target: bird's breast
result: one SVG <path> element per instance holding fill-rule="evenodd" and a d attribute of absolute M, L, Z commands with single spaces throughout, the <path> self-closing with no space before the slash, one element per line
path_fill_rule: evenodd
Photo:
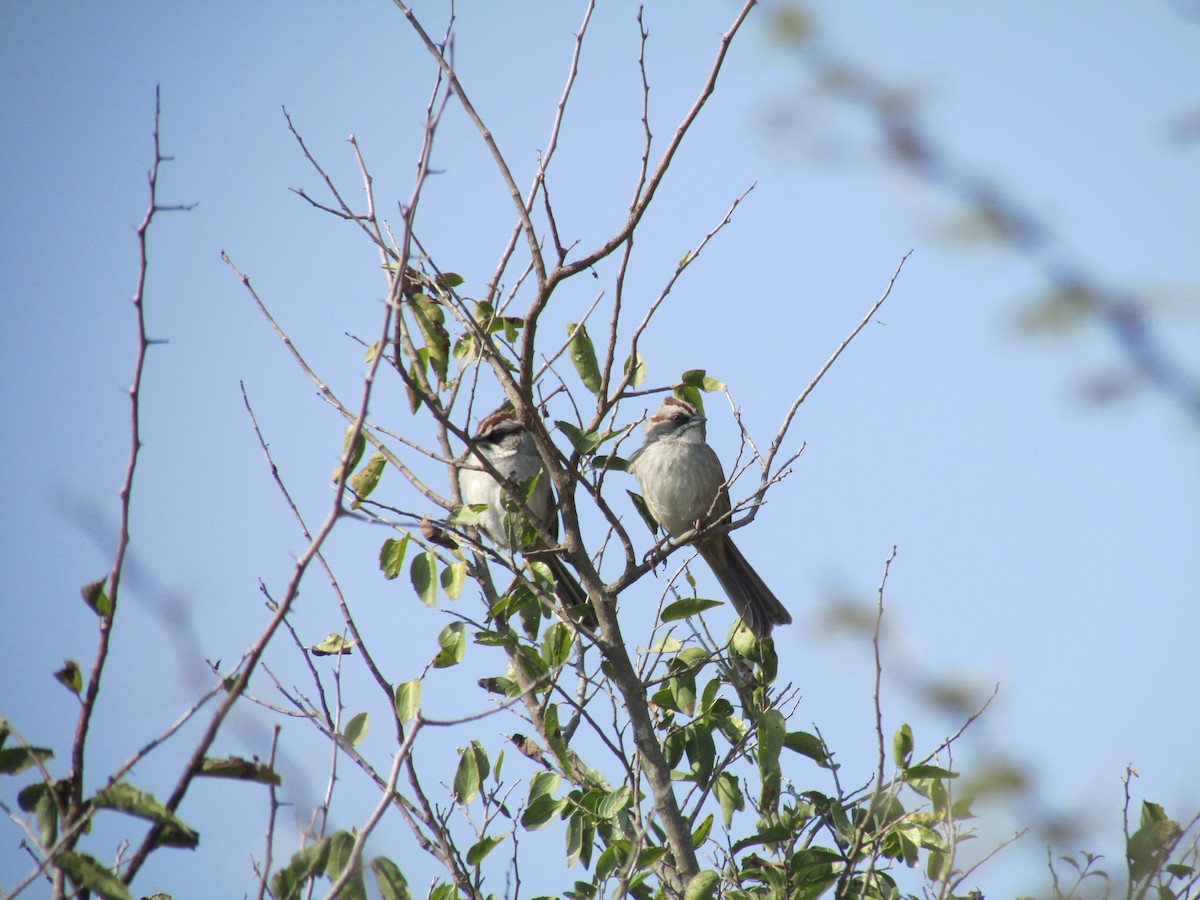
<path fill-rule="evenodd" d="M 706 448 L 665 447 L 650 447 L 637 459 L 635 471 L 648 506 L 655 519 L 671 534 L 676 535 L 691 530 L 710 510 L 716 493 L 723 481 L 718 462 L 706 454 L 695 452 Z"/>

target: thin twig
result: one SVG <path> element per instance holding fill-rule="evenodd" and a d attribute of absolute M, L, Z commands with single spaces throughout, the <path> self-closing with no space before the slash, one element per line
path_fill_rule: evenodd
<path fill-rule="evenodd" d="M 491 133 L 469 99 L 442 47 L 434 42 L 408 5 L 402 0 L 392 0 L 397 7 L 409 22 L 429 53 L 433 56 L 466 113 L 476 128 L 492 156 L 498 171 L 512 198 L 532 255 L 539 285 L 545 284 L 546 278 L 545 264 L 530 215 L 510 170 Z"/>
<path fill-rule="evenodd" d="M 541 155 L 533 183 L 524 202 L 524 210 L 531 212 L 538 192 L 544 185 L 547 170 L 555 152 L 566 109 L 578 71 L 584 39 L 595 5 L 595 0 L 589 0 L 581 25 L 575 36 L 575 43 L 564 88 L 559 100 L 545 151 Z M 519 237 L 525 227 L 525 220 L 520 217 L 511 235 L 489 284 L 486 299 L 502 310 L 505 304 L 496 304 L 495 300 L 503 274 L 507 269 Z M 526 274 L 536 265 L 537 254 L 531 258 Z M 546 202 L 549 215 L 549 197 Z M 525 279 L 523 275 L 518 284 Z"/>
<path fill-rule="evenodd" d="M 893 273 L 883 293 L 859 323 L 843 341 L 793 403 L 786 414 L 763 462 L 764 479 L 770 470 L 772 463 L 784 440 L 793 419 L 801 405 L 845 349 L 871 320 L 882 305 L 889 297 L 904 264 L 914 251 L 910 250 L 902 258 Z M 760 500 L 765 491 L 765 483 L 759 490 Z"/>
<path fill-rule="evenodd" d="M 874 659 L 874 686 L 873 695 L 877 749 L 876 794 L 882 794 L 884 770 L 886 764 L 885 743 L 882 718 L 881 693 L 882 668 L 880 644 L 881 629 L 884 612 L 884 593 L 887 580 L 890 573 L 890 567 L 897 555 L 897 547 L 893 546 L 890 554 L 885 563 L 884 569 L 877 591 L 877 612 L 872 639 Z"/>
<path fill-rule="evenodd" d="M 137 346 L 132 384 L 128 391 L 130 399 L 130 450 L 120 493 L 120 516 L 117 545 L 112 566 L 105 582 L 110 609 L 99 617 L 99 632 L 96 651 L 83 697 L 72 748 L 69 801 L 58 808 L 59 820 L 68 838 L 62 844 L 61 850 L 72 850 L 80 832 L 76 827 L 91 814 L 84 806 L 85 754 L 90 724 L 97 704 L 102 676 L 108 656 L 112 626 L 118 605 L 120 585 L 130 538 L 129 528 L 133 485 L 141 448 L 141 390 L 148 348 L 156 342 L 147 337 L 145 310 L 146 285 L 148 270 L 148 234 L 157 212 L 191 210 L 195 205 L 164 206 L 158 202 L 158 182 L 160 163 L 172 160 L 162 154 L 160 140 L 161 94 L 156 85 L 153 133 L 154 161 L 148 174 L 149 206 L 137 230 L 139 265 L 133 302 L 137 329 Z M 55 893 L 61 892 L 61 870 L 55 876 Z"/>
<path fill-rule="evenodd" d="M 267 883 L 272 866 L 274 833 L 277 813 L 279 808 L 275 781 L 271 780 L 268 784 L 269 807 L 267 829 L 266 828 L 264 859 L 258 893 L 258 900 L 263 900 L 267 889 Z M 275 768 L 276 753 L 281 727 L 277 723 L 273 729 L 268 760 L 268 769 L 273 772 Z"/>

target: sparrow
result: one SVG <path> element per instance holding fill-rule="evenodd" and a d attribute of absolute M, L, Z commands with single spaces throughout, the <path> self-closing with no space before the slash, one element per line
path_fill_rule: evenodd
<path fill-rule="evenodd" d="M 645 441 L 630 460 L 629 470 L 636 476 L 648 508 L 657 522 L 673 537 L 727 519 L 731 507 L 721 463 L 705 438 L 705 417 L 689 403 L 670 396 L 644 424 Z M 695 542 L 696 549 L 712 570 L 741 619 L 758 640 L 768 637 L 775 625 L 791 624 L 791 616 L 734 544 L 727 531 L 704 536 Z"/>
<path fill-rule="evenodd" d="M 524 424 L 506 406 L 482 419 L 472 440 L 477 450 L 503 479 L 519 489 L 535 477 L 540 476 L 525 504 L 547 533 L 556 539 L 558 532 L 558 519 L 553 491 L 538 451 Z M 511 552 L 522 551 L 549 566 L 554 576 L 558 599 L 568 609 L 586 607 L 586 594 L 559 557 L 552 553 L 535 553 L 546 545 L 539 536 L 523 543 L 520 513 L 512 510 L 511 493 L 476 461 L 475 466 L 460 468 L 459 483 L 465 504 L 487 506 L 479 514 L 478 527 L 495 545 Z"/>

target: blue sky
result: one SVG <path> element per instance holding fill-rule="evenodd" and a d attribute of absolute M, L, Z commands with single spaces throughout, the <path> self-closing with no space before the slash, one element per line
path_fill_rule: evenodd
<path fill-rule="evenodd" d="M 797 623 L 777 638 L 784 673 L 804 694 L 797 727 L 817 723 L 849 771 L 869 771 L 873 742 L 868 641 L 830 629 L 830 611 L 845 599 L 869 604 L 892 545 L 900 549 L 889 580 L 884 699 L 889 729 L 912 721 L 919 747 L 936 745 L 959 721 L 929 709 L 915 688 L 930 679 L 1000 695 L 955 756 L 965 768 L 1001 757 L 1032 769 L 1038 810 L 1077 817 L 1098 832 L 1078 845 L 1119 859 L 1120 780 L 1127 762 L 1143 773 L 1134 792 L 1189 817 L 1200 803 L 1195 774 L 1200 498 L 1197 427 L 1149 391 L 1103 407 L 1085 402 L 1080 385 L 1123 364 L 1100 328 L 1032 338 L 1016 325 L 1046 286 L 1014 253 L 945 240 L 956 204 L 874 156 L 863 120 L 814 94 L 792 52 L 768 32 L 775 6 L 754 11 L 717 88 L 641 229 L 626 291 L 634 305 L 655 297 L 677 264 L 752 183 L 756 188 L 681 281 L 642 343 L 654 384 L 699 367 L 725 381 L 756 439 L 772 436 L 787 406 L 882 291 L 903 254 L 914 250 L 887 304 L 803 406 L 791 434 L 806 450 L 739 544 L 792 610 Z M 323 517 L 342 426 L 299 373 L 218 256 L 227 250 L 322 376 L 347 397 L 356 396 L 363 368 L 355 336 L 375 335 L 384 290 L 376 255 L 350 228 L 311 209 L 287 188 L 321 189 L 287 131 L 281 105 L 346 193 L 359 197 L 359 174 L 345 137 L 354 133 L 388 205 L 408 196 L 433 70 L 392 4 L 127 4 L 102 12 L 54 2 L 4 6 L 0 31 L 0 285 L 5 416 L 2 441 L 6 653 L 0 661 L 0 709 L 35 743 L 67 746 L 76 702 L 51 676 L 65 658 L 90 661 L 95 627 L 77 589 L 106 572 L 127 445 L 127 387 L 133 363 L 134 228 L 144 212 L 155 84 L 163 88 L 161 201 L 200 205 L 155 223 L 147 315 L 151 335 L 169 341 L 150 353 L 133 530 L 137 569 L 129 579 L 90 770 L 99 778 L 172 720 L 207 682 L 200 658 L 234 660 L 265 621 L 257 579 L 279 592 L 303 541 L 271 483 L 238 392 L 243 381 L 277 461 L 307 516 Z M 1171 143 L 1170 123 L 1200 103 L 1197 25 L 1169 2 L 1067 5 L 815 3 L 813 21 L 844 54 L 918 96 L 929 133 L 1050 222 L 1099 280 L 1144 293 L 1167 345 L 1196 368 L 1200 209 L 1196 148 Z M 597 10 L 550 182 L 560 231 L 587 248 L 616 230 L 631 193 L 642 138 L 634 6 L 614 3 Z M 549 131 L 582 7 L 459 2 L 455 55 L 465 87 L 525 186 Z M 468 294 L 487 283 L 512 223 L 511 206 L 476 133 L 453 107 L 438 135 L 421 236 L 441 266 L 463 273 Z M 138 883 L 187 897 L 248 890 L 267 801 L 247 787 L 203 785 L 182 812 L 204 835 L 196 861 L 174 852 Z M 735 6 L 664 3 L 646 10 L 652 127 L 658 151 L 692 102 Z M 417 675 L 446 617 L 422 608 L 404 582 L 384 583 L 375 566 L 382 531 L 348 523 L 331 543 L 342 581 L 378 634 L 394 634 L 396 680 Z M 323 791 L 327 751 L 296 723 L 287 723 L 285 775 L 301 818 Z M 1032 837 L 980 876 L 999 896 L 1045 884 L 1043 845 Z M 608 263 L 558 293 L 548 334 L 613 286 Z M 271 717 L 246 708 L 217 751 L 265 755 Z M 307 585 L 298 621 L 313 642 L 340 626 L 317 578 Z M 449 676 L 426 686 L 431 713 L 447 715 L 483 701 Z M 647 633 L 657 585 L 647 582 L 621 606 L 628 638 Z M 709 437 L 728 464 L 737 451 L 735 424 L 721 403 L 710 401 Z M 363 820 L 373 796 L 344 768 L 339 826 Z M 0 842 L 0 885 L 18 881 L 27 863 L 11 825 Z M 139 766 L 136 781 L 164 796 L 173 782 L 171 757 Z M 401 390 L 381 384 L 375 417 L 406 422 Z M 208 805 L 245 807 L 246 830 L 217 828 Z M 780 107 L 806 115 L 802 132 L 770 127 Z M 301 677 L 282 646 L 271 661 L 286 678 Z M 413 852 L 397 821 L 379 839 Z M 441 3 L 416 8 L 440 32 Z M 348 672 L 347 706 L 367 685 Z M 169 617 L 185 609 L 192 645 Z M 367 747 L 386 760 L 385 727 Z M 446 754 L 467 736 L 438 736 Z"/>

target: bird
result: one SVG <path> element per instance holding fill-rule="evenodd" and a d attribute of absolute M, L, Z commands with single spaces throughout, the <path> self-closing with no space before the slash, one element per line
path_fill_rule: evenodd
<path fill-rule="evenodd" d="M 672 396 L 666 398 L 657 411 L 644 423 L 645 442 L 630 459 L 629 470 L 636 476 L 648 508 L 654 518 L 673 538 L 726 519 L 731 507 L 720 459 L 706 441 L 705 418 L 692 404 Z M 717 578 L 742 621 L 759 641 L 769 636 L 774 626 L 792 623 L 790 614 L 738 549 L 726 531 L 702 536 L 694 545 Z"/>
<path fill-rule="evenodd" d="M 464 502 L 468 505 L 485 505 L 485 509 L 479 512 L 478 527 L 496 546 L 512 552 L 521 551 L 549 566 L 554 576 L 557 596 L 565 608 L 586 610 L 587 596 L 560 558 L 554 553 L 537 553 L 547 543 L 539 536 L 523 539 L 521 516 L 515 511 L 511 493 L 476 461 L 474 466 L 460 468 L 459 483 Z M 526 501 L 525 505 L 551 537 L 557 538 L 559 524 L 553 490 L 539 453 L 523 422 L 506 405 L 482 419 L 472 440 L 476 449 L 506 482 L 519 489 L 537 475 L 538 479 Z"/>

